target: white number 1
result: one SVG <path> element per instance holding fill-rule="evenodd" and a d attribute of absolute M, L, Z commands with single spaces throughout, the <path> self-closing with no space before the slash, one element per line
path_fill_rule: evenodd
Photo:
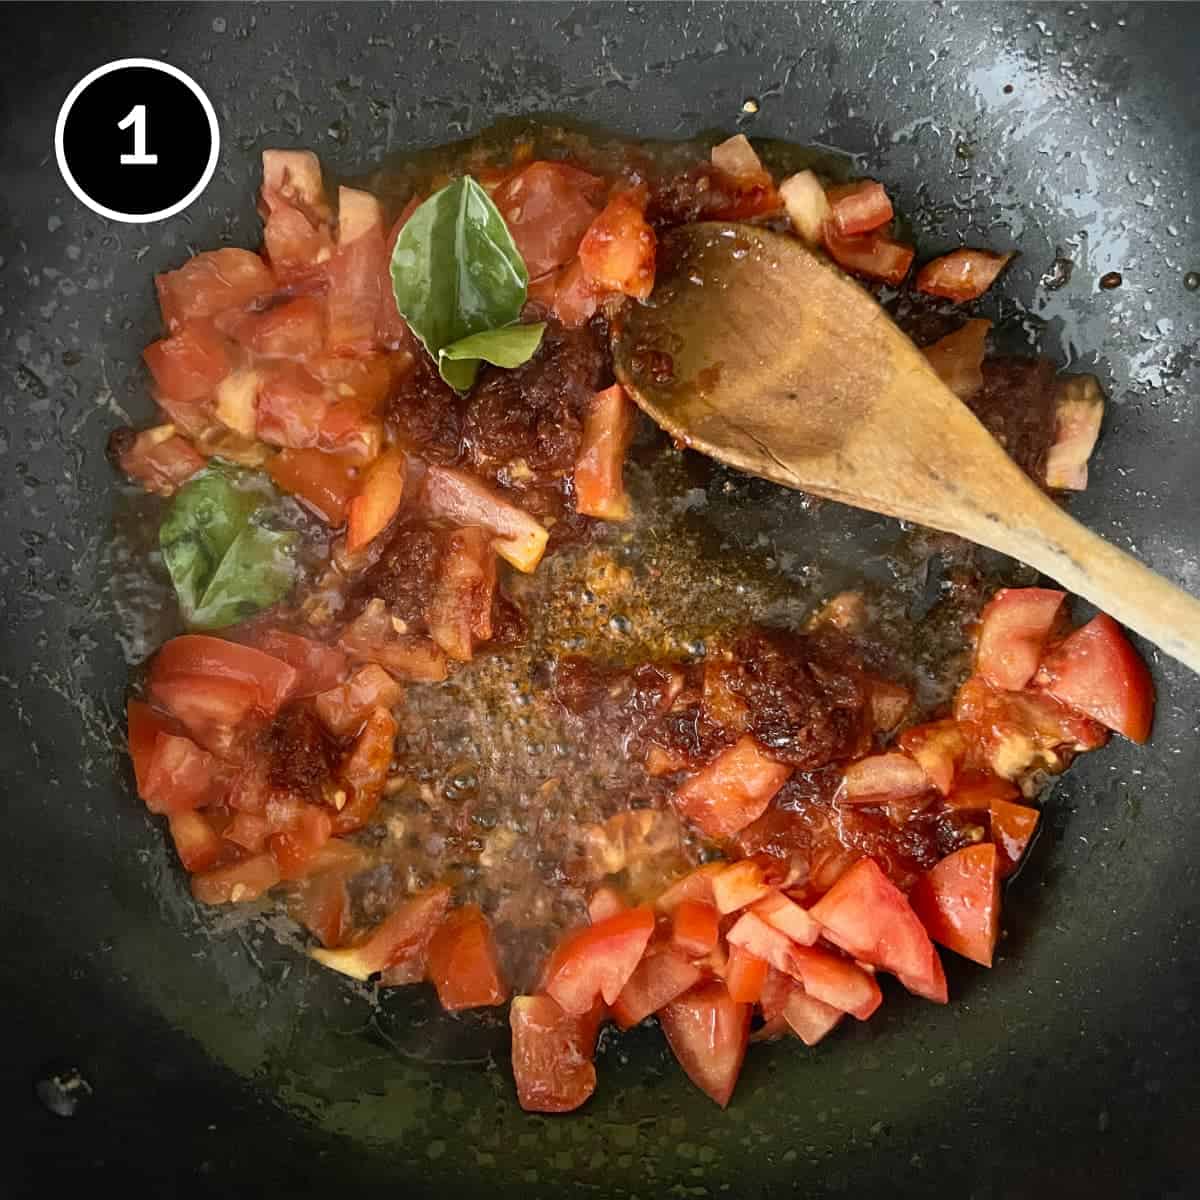
<path fill-rule="evenodd" d="M 147 154 L 147 126 L 146 105 L 140 104 L 134 106 L 130 111 L 118 124 L 118 128 L 123 130 L 133 126 L 134 132 L 134 152 L 130 154 L 121 154 L 120 161 L 122 165 L 155 165 L 158 161 L 157 154 Z"/>

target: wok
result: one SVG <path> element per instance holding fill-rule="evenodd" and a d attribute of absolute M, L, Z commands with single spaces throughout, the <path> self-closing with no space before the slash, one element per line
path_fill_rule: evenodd
<path fill-rule="evenodd" d="M 362 168 L 397 150 L 446 143 L 512 114 L 565 113 L 640 136 L 681 137 L 712 126 L 839 147 L 889 184 L 928 253 L 964 240 L 1023 252 L 996 307 L 1006 336 L 1100 375 L 1113 398 L 1090 489 L 1073 507 L 1084 521 L 1194 592 L 1200 585 L 1200 444 L 1196 438 L 1200 297 L 1183 279 L 1200 267 L 1200 226 L 1192 210 L 1200 150 L 1200 97 L 1196 89 L 1197 5 L 454 5 L 436 6 L 21 6 L 0 9 L 0 382 L 5 520 L 0 536 L 5 854 L 0 880 L 8 1195 L 55 1194 L 70 1183 L 107 1178 L 160 1194 L 322 1193 L 375 1183 L 409 1196 L 666 1195 L 958 1194 L 979 1197 L 1193 1194 L 1200 1088 L 1200 892 L 1195 861 L 1198 679 L 1149 651 L 1161 703 L 1152 744 L 1088 755 L 1056 787 L 1034 857 L 1009 889 L 1001 960 L 991 973 L 950 961 L 952 1005 L 936 1009 L 892 992 L 881 1016 L 810 1051 L 794 1043 L 752 1053 L 728 1113 L 690 1088 L 652 1028 L 602 1047 L 598 1095 L 572 1119 L 523 1115 L 513 1099 L 501 1021 L 444 1019 L 419 988 L 373 1003 L 274 940 L 197 912 L 156 824 L 134 800 L 119 740 L 127 668 L 111 595 L 112 476 L 102 446 L 113 425 L 150 415 L 139 352 L 159 328 L 149 277 L 202 247 L 258 243 L 251 198 L 264 146 L 313 146 L 334 171 Z M 55 170 L 51 136 L 59 103 L 87 70 L 123 56 L 162 57 L 194 75 L 214 99 L 224 136 L 220 166 L 203 199 L 160 226 L 114 226 L 81 207 Z M 845 532 L 870 569 L 886 572 L 894 524 L 745 485 L 713 519 L 763 532 L 817 567 Z M 1114 269 L 1125 281 L 1116 292 L 1096 287 Z M 73 1070 L 88 1087 L 55 1088 Z"/>

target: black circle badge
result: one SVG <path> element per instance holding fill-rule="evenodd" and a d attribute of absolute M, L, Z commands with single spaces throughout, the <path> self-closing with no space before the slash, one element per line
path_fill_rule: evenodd
<path fill-rule="evenodd" d="M 71 91 L 59 112 L 54 139 L 60 173 L 75 196 L 95 212 L 118 222 L 139 223 L 163 220 L 183 210 L 203 192 L 215 170 L 219 154 L 219 131 L 214 107 L 196 82 L 182 71 L 164 62 L 138 58 L 112 61 L 86 75 Z"/>

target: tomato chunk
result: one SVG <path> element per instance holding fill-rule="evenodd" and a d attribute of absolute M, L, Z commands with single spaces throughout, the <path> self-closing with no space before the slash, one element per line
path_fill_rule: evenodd
<path fill-rule="evenodd" d="M 197 900 L 210 905 L 250 902 L 259 898 L 281 880 L 279 869 L 272 855 L 263 853 L 253 856 L 236 863 L 195 874 L 191 881 L 192 893 Z"/>
<path fill-rule="evenodd" d="M 289 665 L 295 670 L 297 677 L 291 692 L 291 698 L 301 698 L 315 695 L 335 687 L 344 676 L 348 666 L 345 654 L 337 648 L 304 636 L 269 627 L 253 626 L 238 636 L 240 640 Z"/>
<path fill-rule="evenodd" d="M 1019 789 L 1008 780 L 987 772 L 976 770 L 969 770 L 962 773 L 955 782 L 954 787 L 944 800 L 947 807 L 964 812 L 987 812 L 996 802 L 1016 799 L 1020 794 Z"/>
<path fill-rule="evenodd" d="M 353 470 L 346 461 L 316 449 L 284 449 L 270 460 L 267 467 L 268 474 L 281 490 L 294 495 L 329 525 L 336 527 L 344 523 L 348 505 L 358 485 Z"/>
<path fill-rule="evenodd" d="M 798 944 L 811 945 L 817 941 L 821 933 L 821 927 L 806 909 L 780 892 L 772 892 L 752 906 L 751 912 Z"/>
<path fill-rule="evenodd" d="M 148 780 L 157 738 L 160 733 L 175 733 L 179 728 L 169 717 L 142 701 L 130 700 L 127 705 L 127 740 L 138 790 L 140 795 Z"/>
<path fill-rule="evenodd" d="M 1050 695 L 1135 742 L 1146 742 L 1151 729 L 1155 699 L 1153 684 L 1147 667 L 1115 621 L 1105 614 L 1100 614 L 1076 630 L 1049 652 L 1037 674 L 1036 684 Z"/>
<path fill-rule="evenodd" d="M 732 746 L 720 752 L 708 765 L 681 785 L 674 794 L 673 803 L 682 816 L 713 838 L 731 837 L 760 816 L 791 774 L 791 768 L 766 756 L 751 737 L 743 736 Z"/>
<path fill-rule="evenodd" d="M 1054 439 L 1047 453 L 1045 469 L 1045 483 L 1048 488 L 1077 491 L 1085 490 L 1088 483 L 1088 463 L 1099 436 L 1104 412 L 1104 397 L 1097 379 L 1092 375 L 1073 375 L 1060 378 L 1055 395 L 1055 428 Z"/>
<path fill-rule="evenodd" d="M 448 887 L 439 885 L 418 893 L 401 902 L 395 909 L 366 939 L 356 946 L 333 950 L 315 949 L 309 952 L 315 960 L 350 977 L 364 981 L 372 975 L 397 966 L 413 974 L 411 982 L 425 976 L 428 948 L 449 907 L 451 893 Z"/>
<path fill-rule="evenodd" d="M 558 1113 L 574 1111 L 589 1098 L 595 1089 L 596 1075 L 593 1059 L 602 1010 L 598 1005 L 595 1014 L 575 1016 L 565 1013 L 552 998 L 542 995 L 514 997 L 509 1014 L 512 1036 L 512 1064 L 519 1102 L 524 1111 Z"/>
<path fill-rule="evenodd" d="M 965 758 L 968 747 L 968 731 L 954 720 L 944 720 L 911 727 L 901 734 L 897 741 L 899 748 L 919 765 L 931 785 L 944 795 L 950 792 L 957 773 Z"/>
<path fill-rule="evenodd" d="M 490 534 L 479 525 L 454 531 L 445 539 L 436 587 L 428 605 L 426 614 L 430 635 L 448 656 L 459 661 L 470 661 L 477 643 L 488 640 L 492 635 L 492 612 L 497 584 L 497 565 Z"/>
<path fill-rule="evenodd" d="M 196 811 L 182 811 L 169 814 L 168 819 L 169 830 L 178 855 L 183 866 L 190 873 L 205 872 L 216 866 L 222 854 L 222 839 L 204 813 Z"/>
<path fill-rule="evenodd" d="M 178 435 L 173 424 L 164 424 L 131 436 L 131 431 L 120 431 L 110 439 L 110 454 L 114 455 L 119 469 L 149 492 L 168 497 L 205 465 L 205 460 L 186 439 Z"/>
<path fill-rule="evenodd" d="M 975 671 L 993 685 L 1004 690 L 1019 691 L 1028 684 L 1037 670 L 1047 640 L 1059 617 L 1066 594 L 1062 591 L 1039 588 L 1007 589 L 999 590 L 983 609 L 976 650 Z"/>
<path fill-rule="evenodd" d="M 259 255 L 243 249 L 227 248 L 198 254 L 178 269 L 154 277 L 164 321 L 169 331 L 175 332 L 189 321 L 214 316 L 229 309 L 242 307 L 258 297 L 272 293 L 276 281 Z"/>
<path fill-rule="evenodd" d="M 811 247 L 821 243 L 824 228 L 831 215 L 831 207 L 825 191 L 815 173 L 810 170 L 804 170 L 791 176 L 780 185 L 779 193 L 794 229 Z"/>
<path fill-rule="evenodd" d="M 855 237 L 843 237 L 836 232 L 831 223 L 826 223 L 822 232 L 823 246 L 831 258 L 846 271 L 895 286 L 904 281 L 916 252 L 910 245 L 897 242 L 879 231 Z"/>
<path fill-rule="evenodd" d="M 961 399 L 967 399 L 979 392 L 983 385 L 982 365 L 986 350 L 986 339 L 992 323 L 984 319 L 967 320 L 963 326 L 922 350 L 930 365 L 943 383 Z"/>
<path fill-rule="evenodd" d="M 690 957 L 701 957 L 714 949 L 718 939 L 718 912 L 714 906 L 691 900 L 680 903 L 672 915 L 672 942 L 681 951 Z"/>
<path fill-rule="evenodd" d="M 864 180 L 859 182 L 830 189 L 828 193 L 833 224 L 838 235 L 844 238 L 868 233 L 888 224 L 894 217 L 893 206 L 883 185 L 873 180 Z"/>
<path fill-rule="evenodd" d="M 377 347 L 377 332 L 385 301 L 393 303 L 389 279 L 382 210 L 375 197 L 361 190 L 341 187 L 339 191 L 338 247 L 328 266 L 328 343 L 332 351 L 344 354 L 366 354 Z"/>
<path fill-rule="evenodd" d="M 273 445 L 291 449 L 305 449 L 317 446 L 323 425 L 330 410 L 331 399 L 325 388 L 309 373 L 296 364 L 279 362 L 262 374 L 257 398 L 256 419 L 256 433 L 259 438 Z"/>
<path fill-rule="evenodd" d="M 850 764 L 844 771 L 844 790 L 840 797 L 850 803 L 878 804 L 921 794 L 932 785 L 923 768 L 906 754 L 894 752 L 870 756 Z"/>
<path fill-rule="evenodd" d="M 325 195 L 320 166 L 315 155 L 307 151 L 265 150 L 263 154 L 263 180 L 260 209 L 265 217 L 264 240 L 266 255 L 276 276 L 285 283 L 301 279 L 317 270 L 331 258 L 333 251 L 329 207 Z"/>
<path fill-rule="evenodd" d="M 286 827 L 269 838 L 269 848 L 278 865 L 282 879 L 298 879 L 306 875 L 313 867 L 323 846 L 330 840 L 333 830 L 333 820 L 325 809 L 309 803 L 288 823 Z"/>
<path fill-rule="evenodd" d="M 810 995 L 800 985 L 791 990 L 783 1009 L 783 1015 L 788 1025 L 806 1046 L 814 1046 L 832 1031 L 841 1020 L 844 1014 L 841 1010 Z"/>
<path fill-rule="evenodd" d="M 274 306 L 261 313 L 240 313 L 231 318 L 227 316 L 217 318 L 217 325 L 253 353 L 267 357 L 299 358 L 318 354 L 323 346 L 325 334 L 325 305 L 318 296 L 300 296 Z"/>
<path fill-rule="evenodd" d="M 597 215 L 597 200 L 604 189 L 602 180 L 568 164 L 536 161 L 523 168 L 500 186 L 493 195 L 493 200 L 506 222 L 525 264 L 530 278 L 534 279 L 565 264 L 575 256 L 582 238 Z"/>
<path fill-rule="evenodd" d="M 206 322 L 194 322 L 180 328 L 174 335 L 152 343 L 143 351 L 143 358 L 152 375 L 160 402 L 181 406 L 195 406 L 211 397 L 218 385 L 234 369 L 224 339 Z"/>
<path fill-rule="evenodd" d="M 501 977 L 497 953 L 489 923 L 480 909 L 474 905 L 465 905 L 452 911 L 435 933 L 429 946 L 428 959 L 429 976 L 436 988 L 441 1005 L 448 1011 L 503 1004 L 508 996 L 508 989 Z"/>
<path fill-rule="evenodd" d="M 732 1000 L 737 1003 L 753 1004 L 759 1002 L 770 965 L 742 946 L 735 944 L 730 946 L 724 977 L 726 986 Z"/>
<path fill-rule="evenodd" d="M 786 869 L 779 860 L 765 856 L 742 859 L 728 865 L 713 875 L 711 881 L 713 902 L 723 916 L 752 904 L 768 895 L 781 880 Z"/>
<path fill-rule="evenodd" d="M 550 312 L 567 328 L 578 329 L 587 323 L 596 312 L 607 293 L 592 281 L 577 257 L 553 276 L 547 277 L 554 287 L 549 302 Z"/>
<path fill-rule="evenodd" d="M 752 912 L 744 912 L 727 932 L 726 938 L 731 946 L 739 946 L 776 969 L 787 974 L 795 975 L 797 967 L 794 952 L 796 945 L 791 938 Z"/>
<path fill-rule="evenodd" d="M 373 813 L 383 792 L 392 758 L 397 725 L 390 713 L 385 708 L 376 708 L 370 713 L 349 754 L 340 766 L 340 776 L 350 789 L 350 799 L 334 818 L 334 831 L 339 834 L 351 832 L 365 825 Z"/>
<path fill-rule="evenodd" d="M 875 979 L 855 963 L 827 951 L 809 947 L 794 947 L 793 975 L 800 980 L 806 993 L 825 1004 L 863 1020 L 868 1020 L 882 1002 L 882 994 Z M 786 1017 L 787 1003 L 785 999 L 783 1011 Z"/>
<path fill-rule="evenodd" d="M 922 924 L 899 889 L 888 879 L 874 859 L 864 858 L 847 870 L 811 910 L 811 916 L 821 924 L 826 937 L 859 960 L 875 965 L 896 975 L 908 990 L 939 1003 L 947 1003 L 946 982 L 939 958 Z M 805 987 L 820 999 L 827 999 L 811 988 L 805 979 Z"/>
<path fill-rule="evenodd" d="M 357 619 L 343 630 L 339 643 L 353 658 L 378 664 L 400 679 L 424 682 L 439 682 L 447 677 L 447 659 L 443 650 L 429 638 L 415 635 L 400 635 L 396 633 L 382 601 L 376 598 Z"/>
<path fill-rule="evenodd" d="M 598 923 L 625 910 L 628 906 L 619 892 L 615 888 L 605 885 L 596 889 L 588 901 L 587 905 L 589 920 L 594 924 Z"/>
<path fill-rule="evenodd" d="M 621 990 L 612 1006 L 612 1016 L 621 1029 L 629 1029 L 694 987 L 702 978 L 702 969 L 680 951 L 670 946 L 647 953 L 635 969 Z"/>
<path fill-rule="evenodd" d="M 619 383 L 593 396 L 584 419 L 583 433 L 573 475 L 577 511 L 584 515 L 610 520 L 626 520 L 630 514 L 630 504 L 623 480 L 623 470 L 627 450 L 633 435 L 636 410 Z"/>
<path fill-rule="evenodd" d="M 927 294 L 962 303 L 977 299 L 985 293 L 1014 255 L 964 248 L 932 260 L 920 269 L 915 280 L 916 289 Z"/>
<path fill-rule="evenodd" d="M 338 870 L 327 870 L 312 877 L 290 909 L 292 915 L 328 949 L 337 947 L 345 940 L 350 920 L 350 903 L 345 873 Z"/>
<path fill-rule="evenodd" d="M 614 195 L 600 214 L 591 224 L 579 245 L 579 260 L 585 274 L 597 287 L 645 300 L 653 290 L 656 259 L 656 237 L 644 216 L 645 196 L 640 192 L 623 191 Z"/>
<path fill-rule="evenodd" d="M 724 1109 L 732 1097 L 744 1058 L 748 1041 L 751 1010 L 749 1005 L 734 1003 L 723 983 L 715 981 L 699 985 L 660 1010 L 659 1020 L 676 1059 L 693 1083 Z"/>
<path fill-rule="evenodd" d="M 713 147 L 710 154 L 710 160 L 715 168 L 727 175 L 737 178 L 760 178 L 765 172 L 765 168 L 749 140 L 744 134 L 737 134 Z"/>
<path fill-rule="evenodd" d="M 399 510 L 404 492 L 407 469 L 407 460 L 404 451 L 394 447 L 379 457 L 365 473 L 355 496 L 350 502 L 347 512 L 347 550 L 351 553 L 361 549 L 386 529 Z"/>
<path fill-rule="evenodd" d="M 138 790 L 150 811 L 162 814 L 168 814 L 194 809 L 208 803 L 217 780 L 217 762 L 213 756 L 200 748 L 188 738 L 161 731 L 157 736 L 144 783 Z"/>
<path fill-rule="evenodd" d="M 608 1004 L 613 1004 L 642 958 L 654 929 L 654 913 L 647 907 L 638 907 L 621 913 L 569 935 L 554 952 L 546 970 L 544 990 L 568 1013 L 580 1015 L 590 1010 L 599 996 Z"/>
<path fill-rule="evenodd" d="M 697 868 L 673 883 L 656 898 L 655 906 L 658 911 L 669 914 L 684 900 L 695 900 L 707 903 L 715 903 L 712 882 L 714 877 L 725 869 L 726 864 L 722 862 L 711 862 Z"/>
<path fill-rule="evenodd" d="M 1028 806 L 1014 803 L 1006 799 L 992 799 L 990 806 L 990 825 L 991 837 L 997 851 L 999 876 L 1004 878 L 1012 874 L 1019 864 L 1035 832 L 1040 816 L 1038 810 Z"/>
<path fill-rule="evenodd" d="M 374 663 L 361 668 L 346 682 L 317 695 L 315 705 L 318 716 L 330 731 L 340 736 L 357 733 L 375 708 L 392 709 L 400 702 L 404 694 L 403 689 L 386 670 Z"/>
<path fill-rule="evenodd" d="M 984 966 L 991 967 L 999 928 L 1000 902 L 1000 874 L 996 846 L 985 843 L 964 848 L 946 857 L 916 882 L 911 893 L 912 906 L 932 938 L 944 946 Z"/>

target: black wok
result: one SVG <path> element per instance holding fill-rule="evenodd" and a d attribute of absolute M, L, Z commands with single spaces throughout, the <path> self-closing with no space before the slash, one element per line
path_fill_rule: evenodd
<path fill-rule="evenodd" d="M 644 136 L 682 136 L 714 126 L 841 147 L 887 181 L 929 252 L 965 239 L 1023 252 L 1005 287 L 1006 336 L 1101 373 L 1114 400 L 1080 518 L 1188 588 L 1200 588 L 1200 443 L 1196 439 L 1200 295 L 1183 282 L 1200 264 L 1194 189 L 1200 162 L 1199 7 L 1192 5 L 457 5 L 434 6 L 6 6 L 0 10 L 0 464 L 6 516 L 0 536 L 2 764 L 7 832 L 0 886 L 6 1194 L 45 1195 L 104 1178 L 152 1194 L 319 1194 L 374 1183 L 404 1195 L 808 1195 L 1193 1195 L 1200 1098 L 1200 898 L 1195 855 L 1198 679 L 1150 652 L 1161 705 L 1151 746 L 1117 745 L 1078 764 L 1051 796 L 1047 832 L 1008 895 L 1004 949 L 992 973 L 950 963 L 953 1004 L 942 1010 L 891 993 L 883 1014 L 809 1053 L 796 1043 L 752 1054 L 728 1113 L 688 1087 L 654 1030 L 640 1030 L 601 1052 L 599 1093 L 580 1116 L 553 1121 L 520 1113 L 512 1095 L 502 1024 L 444 1019 L 418 991 L 373 1006 L 269 936 L 226 931 L 196 912 L 157 827 L 132 797 L 118 722 L 128 672 L 107 586 L 112 476 L 101 449 L 110 427 L 150 413 L 138 352 L 158 331 L 149 277 L 202 247 L 258 243 L 251 198 L 263 146 L 312 145 L 335 170 L 359 169 L 394 151 L 451 141 L 512 113 L 561 112 Z M 110 58 L 160 56 L 196 76 L 216 103 L 224 138 L 220 167 L 203 199 L 163 225 L 114 227 L 77 204 L 56 172 L 51 140 L 57 108 L 74 82 Z M 829 507 L 773 526 L 803 556 L 824 544 L 808 522 L 843 520 Z M 1071 281 L 1054 291 L 1054 258 L 1073 260 Z M 1096 288 L 1110 270 L 1123 273 L 1118 291 Z M 854 527 L 873 536 L 892 527 L 871 518 Z M 88 1087 L 54 1085 L 75 1070 Z"/>

